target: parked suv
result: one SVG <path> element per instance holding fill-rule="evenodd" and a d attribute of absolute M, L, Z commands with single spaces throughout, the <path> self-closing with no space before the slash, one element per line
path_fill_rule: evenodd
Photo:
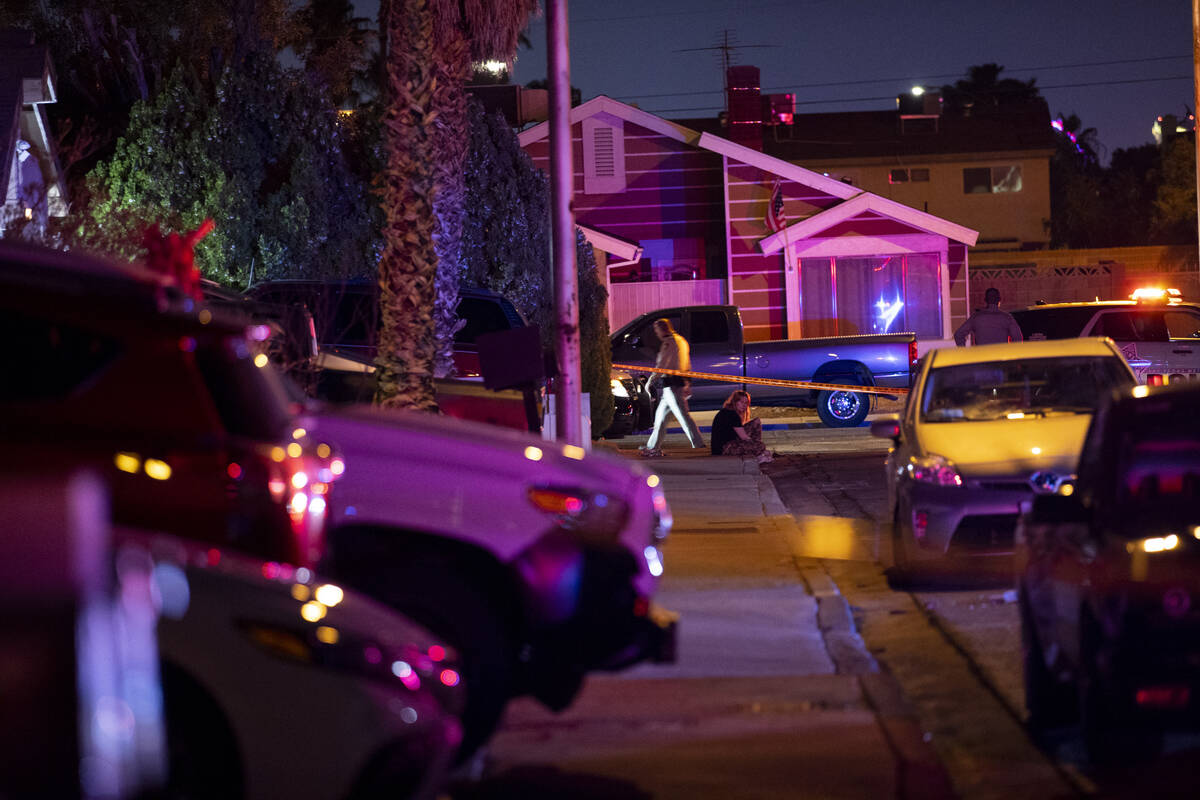
<path fill-rule="evenodd" d="M 379 325 L 378 288 L 375 283 L 364 280 L 343 281 L 277 280 L 257 284 L 247 290 L 247 297 L 277 307 L 304 306 L 313 317 L 320 350 L 364 364 L 374 363 Z M 523 327 L 526 323 L 512 303 L 500 295 L 484 289 L 464 288 L 459 293 L 458 315 L 465 323 L 454 336 L 454 362 L 459 377 L 478 378 L 481 374 L 475 341 L 480 334 Z"/>
<path fill-rule="evenodd" d="M 1096 413 L 1083 445 L 1077 481 L 1027 503 L 1017 527 L 1017 566 L 1027 706 L 1035 733 L 1079 718 L 1088 754 L 1098 763 L 1152 756 L 1161 745 L 1164 727 L 1200 728 L 1200 508 L 1200 385 L 1157 387 L 1139 386 L 1119 392 Z"/>
<path fill-rule="evenodd" d="M 0 440 L 35 465 L 59 467 L 65 464 L 92 466 L 111 486 L 114 520 L 120 524 L 159 530 L 298 565 L 313 564 L 322 554 L 327 492 L 342 464 L 330 446 L 309 436 L 293 416 L 281 381 L 254 339 L 256 331 L 242 315 L 227 316 L 181 293 L 161 275 L 84 256 L 0 241 L 0 338 L 7 344 L 6 379 L 0 382 Z"/>
<path fill-rule="evenodd" d="M 1173 381 L 1200 379 L 1200 304 L 1184 302 L 1175 291 L 1159 289 L 1140 289 L 1127 301 L 1105 301 L 1041 304 L 1012 312 L 1027 340 L 1105 336 L 1115 341 L 1141 383 L 1160 385 Z"/>

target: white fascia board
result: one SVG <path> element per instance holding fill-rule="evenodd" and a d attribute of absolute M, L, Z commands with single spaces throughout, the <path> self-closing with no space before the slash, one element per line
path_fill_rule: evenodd
<path fill-rule="evenodd" d="M 607 113 L 624 120 L 689 145 L 697 145 L 702 136 L 698 132 L 686 127 L 612 99 L 602 94 L 572 109 L 570 113 L 570 124 L 574 125 L 583 119 L 602 113 Z M 519 144 L 523 147 L 531 143 L 547 137 L 549 132 L 549 121 L 544 121 L 518 134 Z"/>
<path fill-rule="evenodd" d="M 587 240 L 595 248 L 627 261 L 634 260 L 640 260 L 643 250 L 642 246 L 583 225 L 577 224 Z"/>
<path fill-rule="evenodd" d="M 700 136 L 699 146 L 724 155 L 731 159 L 760 169 L 778 176 L 829 194 L 840 199 L 849 199 L 862 191 L 850 185 L 756 150 L 706 132 Z"/>
<path fill-rule="evenodd" d="M 928 232 L 972 246 L 977 242 L 978 232 L 885 198 L 866 192 L 861 192 L 855 197 L 796 223 L 760 241 L 760 249 L 767 254 L 776 252 L 786 245 L 815 236 L 831 227 L 866 211 L 872 211 Z"/>

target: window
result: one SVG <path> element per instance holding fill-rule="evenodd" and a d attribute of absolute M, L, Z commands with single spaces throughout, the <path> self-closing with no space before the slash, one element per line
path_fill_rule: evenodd
<path fill-rule="evenodd" d="M 712 310 L 708 311 L 692 311 L 689 316 L 690 330 L 689 342 L 693 345 L 712 343 L 725 343 L 729 341 L 729 331 L 726 313 L 722 311 Z"/>
<path fill-rule="evenodd" d="M 1015 311 L 1011 312 L 1027 340 L 1067 339 L 1081 336 L 1084 329 L 1096 313 L 1093 307 L 1066 307 L 1041 309 L 1035 308 Z"/>
<path fill-rule="evenodd" d="M 1022 191 L 1022 173 L 1020 165 L 1006 166 L 967 168 L 963 169 L 963 190 L 965 194 L 986 193 L 1009 193 Z"/>
<path fill-rule="evenodd" d="M 0 382 L 0 403 L 30 403 L 48 400 L 61 400 L 82 389 L 117 358 L 122 349 L 117 341 L 99 333 L 6 310 L 0 317 L 0 335 L 9 346 L 6 369 L 7 379 Z"/>
<path fill-rule="evenodd" d="M 1183 339 L 1200 339 L 1200 315 L 1190 311 L 1178 310 L 1167 310 L 1164 315 L 1169 335 L 1172 340 Z"/>
<path fill-rule="evenodd" d="M 942 334 L 942 318 L 939 258 L 936 254 L 911 254 L 905 255 L 852 258 L 807 258 L 801 260 L 802 319 L 805 337 L 886 333 L 911 331 L 922 337 L 940 338 Z"/>
<path fill-rule="evenodd" d="M 1131 342 L 1166 342 L 1168 337 L 1163 311 L 1122 311 L 1105 313 L 1100 315 L 1089 334 L 1091 336 L 1106 336 L 1118 341 Z"/>
<path fill-rule="evenodd" d="M 892 169 L 889 173 L 889 183 L 892 184 L 912 182 L 928 182 L 930 179 L 930 172 L 928 168 L 903 168 L 899 169 Z"/>

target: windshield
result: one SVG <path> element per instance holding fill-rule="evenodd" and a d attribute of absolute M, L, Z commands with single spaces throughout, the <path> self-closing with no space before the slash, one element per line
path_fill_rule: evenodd
<path fill-rule="evenodd" d="M 981 421 L 1014 417 L 1019 414 L 1041 416 L 1053 413 L 1091 413 L 1102 398 L 1118 387 L 1134 385 L 1133 377 L 1123 363 L 1114 356 L 1087 356 L 1014 360 L 955 365 L 931 370 L 922 396 L 921 417 L 923 422 Z"/>
<path fill-rule="evenodd" d="M 1140 440 L 1128 444 L 1123 462 L 1122 478 L 1117 488 L 1118 500 L 1117 507 L 1122 515 L 1145 522 L 1181 522 L 1191 524 L 1200 523 L 1200 512 L 1197 507 L 1200 497 L 1200 440 L 1192 434 Z M 1129 532 L 1136 535 L 1142 526 L 1136 526 Z"/>

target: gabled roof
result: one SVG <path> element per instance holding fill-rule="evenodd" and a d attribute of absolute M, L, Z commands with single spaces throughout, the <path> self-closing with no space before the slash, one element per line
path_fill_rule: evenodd
<path fill-rule="evenodd" d="M 760 245 L 765 253 L 775 252 L 791 241 L 814 235 L 858 214 L 874 212 L 920 229 L 974 246 L 978 232 L 892 200 L 860 190 L 850 185 L 776 157 L 707 132 L 703 134 L 602 95 L 571 109 L 570 119 L 572 124 L 600 113 L 607 113 L 690 145 L 716 153 L 771 174 L 822 192 L 845 201 L 762 240 Z M 523 147 L 548 135 L 549 123 L 544 122 L 519 134 L 520 143 Z"/>
<path fill-rule="evenodd" d="M 602 95 L 600 95 L 571 109 L 570 120 L 572 125 L 582 120 L 603 112 L 669 137 L 687 144 L 695 145 L 700 137 L 699 132 Z M 538 124 L 518 134 L 520 146 L 524 147 L 531 143 L 547 137 L 549 132 L 549 121 Z"/>
<path fill-rule="evenodd" d="M 762 251 L 769 254 L 778 251 L 787 244 L 815 236 L 839 223 L 863 214 L 873 212 L 894 219 L 922 230 L 973 246 L 978 239 L 978 232 L 938 217 L 868 192 L 858 192 L 856 196 L 805 219 L 792 224 L 760 241 Z"/>

